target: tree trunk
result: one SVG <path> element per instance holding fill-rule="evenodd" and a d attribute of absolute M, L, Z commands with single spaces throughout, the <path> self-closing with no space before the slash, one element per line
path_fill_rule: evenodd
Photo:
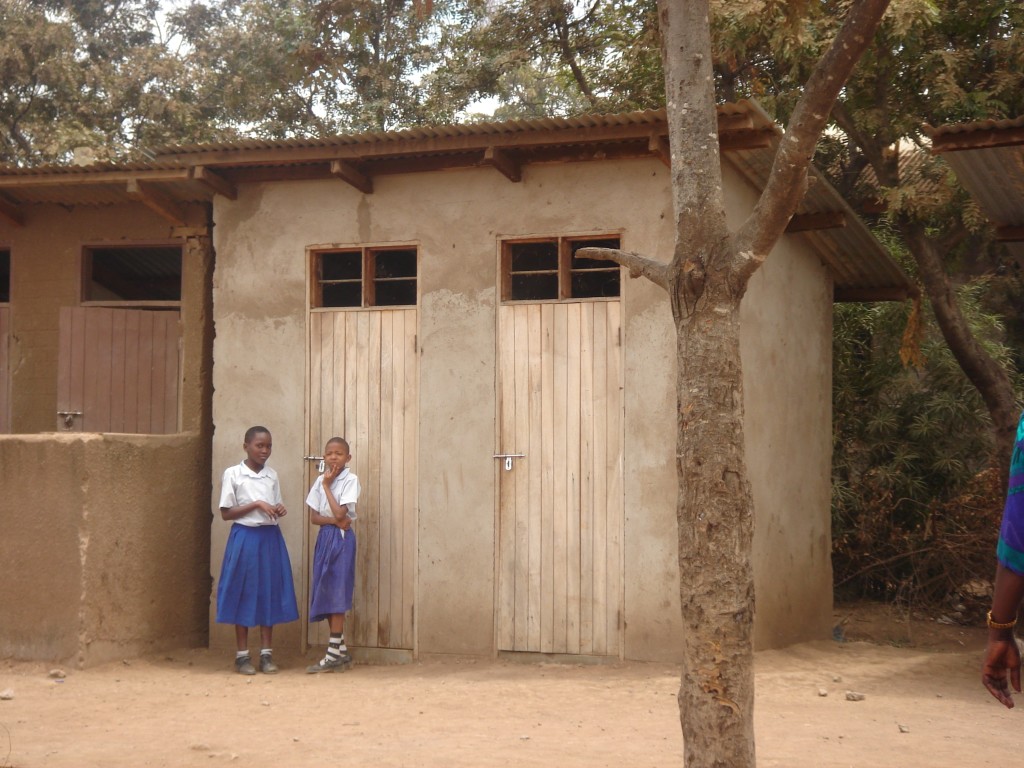
<path fill-rule="evenodd" d="M 934 238 L 928 236 L 922 224 L 900 219 L 898 226 L 918 266 L 918 270 L 940 329 L 948 346 L 964 373 L 980 394 L 988 410 L 992 423 L 994 450 L 993 465 L 997 468 L 1004 493 L 1008 482 L 1009 464 L 1015 438 L 1018 414 L 1014 390 L 1009 376 L 1002 366 L 990 356 L 973 334 L 960 308 L 953 285 L 944 269 L 939 248 Z"/>
<path fill-rule="evenodd" d="M 684 740 L 686 767 L 731 768 L 755 765 L 753 722 L 754 690 L 752 632 L 754 592 L 751 558 L 753 503 L 744 460 L 743 401 L 739 347 L 739 311 L 741 295 L 718 271 L 705 282 L 703 295 L 692 313 L 676 313 L 678 370 L 677 387 L 677 432 L 679 492 L 677 510 L 681 608 L 683 623 L 683 671 L 678 699 Z"/>

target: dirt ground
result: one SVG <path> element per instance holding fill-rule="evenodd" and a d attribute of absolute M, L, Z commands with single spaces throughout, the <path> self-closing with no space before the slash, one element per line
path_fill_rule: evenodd
<path fill-rule="evenodd" d="M 0 768 L 158 766 L 492 766 L 681 766 L 682 748 L 675 697 L 679 670 L 666 664 L 625 663 L 596 666 L 540 664 L 462 658 L 428 659 L 406 666 L 358 666 L 344 674 L 306 676 L 303 658 L 282 659 L 279 675 L 245 678 L 230 672 L 231 658 L 220 651 L 182 650 L 151 660 L 130 660 L 81 671 L 67 668 L 63 681 L 47 676 L 53 665 L 0 661 L 0 693 L 13 692 L 11 700 L 0 700 Z M 1020 760 L 1024 704 L 1009 712 L 992 700 L 977 681 L 985 633 L 979 629 L 940 624 L 927 617 L 909 618 L 880 605 L 837 608 L 835 621 L 843 627 L 844 642 L 822 641 L 756 655 L 756 734 L 759 765 L 799 768 L 912 766 L 921 767 L 1012 765 Z M 847 690 L 865 694 L 862 701 L 847 701 Z"/>

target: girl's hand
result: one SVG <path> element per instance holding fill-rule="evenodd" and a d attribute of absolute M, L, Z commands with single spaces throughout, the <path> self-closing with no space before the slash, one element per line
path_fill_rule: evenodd
<path fill-rule="evenodd" d="M 338 528 L 344 531 L 350 529 L 352 521 L 346 516 L 344 516 L 340 519 L 336 520 L 336 524 Z"/>
<path fill-rule="evenodd" d="M 275 516 L 279 518 L 284 516 L 287 514 L 287 510 L 283 504 L 279 504 L 274 507 L 273 508 Z"/>
<path fill-rule="evenodd" d="M 339 466 L 326 465 L 323 477 L 323 481 L 326 488 L 340 475 L 342 468 Z"/>

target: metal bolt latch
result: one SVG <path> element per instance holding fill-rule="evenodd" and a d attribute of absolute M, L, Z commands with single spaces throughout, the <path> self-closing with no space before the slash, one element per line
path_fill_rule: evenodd
<path fill-rule="evenodd" d="M 57 411 L 57 415 L 63 417 L 64 423 L 64 427 L 69 430 L 73 425 L 74 417 L 83 415 L 81 411 Z"/>
<path fill-rule="evenodd" d="M 325 469 L 325 462 L 323 456 L 303 456 L 303 459 L 307 461 L 317 461 L 318 463 L 317 471 L 322 474 Z"/>
<path fill-rule="evenodd" d="M 525 454 L 517 453 L 512 454 L 494 454 L 493 458 L 499 458 L 504 459 L 504 471 L 511 471 L 513 467 L 513 459 L 518 458 L 525 458 Z"/>

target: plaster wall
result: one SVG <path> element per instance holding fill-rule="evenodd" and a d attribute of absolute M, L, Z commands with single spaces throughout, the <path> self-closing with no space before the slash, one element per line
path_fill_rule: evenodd
<path fill-rule="evenodd" d="M 494 653 L 496 463 L 491 457 L 495 447 L 495 333 L 498 248 L 501 238 L 619 232 L 625 249 L 668 256 L 673 245 L 668 169 L 653 160 L 526 167 L 522 183 L 511 184 L 492 169 L 375 178 L 373 195 L 364 195 L 339 181 L 243 185 L 236 201 L 216 200 L 214 304 L 216 325 L 212 507 L 216 507 L 222 469 L 242 459 L 242 434 L 250 424 L 265 423 L 275 436 L 272 464 L 279 473 L 289 515 L 282 524 L 297 585 L 303 585 L 305 467 L 304 463 L 307 249 L 312 246 L 414 244 L 419 248 L 420 444 L 417 619 L 418 653 Z M 625 372 L 625 657 L 639 659 L 676 659 L 679 627 L 675 509 L 674 426 L 674 333 L 664 292 L 642 280 L 623 279 Z M 788 378 L 793 403 L 825 401 L 827 407 L 795 425 L 773 415 L 769 395 L 748 401 L 751 415 L 763 421 L 748 438 L 749 453 L 805 444 L 781 439 L 793 427 L 821 430 L 828 442 L 829 328 L 809 325 L 829 316 L 831 303 L 824 269 L 796 246 L 782 245 L 763 270 L 779 274 L 752 287 L 747 301 L 771 316 L 785 304 L 797 304 L 785 317 L 769 324 L 775 337 L 796 330 L 822 340 L 823 356 L 802 367 L 791 357 L 805 352 L 799 344 L 772 353 L 767 344 L 743 339 L 752 359 L 747 376 L 781 377 L 790 365 L 799 371 Z M 815 475 L 814 487 L 828 483 L 829 453 L 816 456 L 807 448 L 793 464 L 793 473 Z M 727 171 L 728 205 L 735 220 L 752 201 L 744 181 Z M 757 519 L 759 543 L 762 517 L 779 527 L 790 524 L 788 488 L 780 483 L 771 490 L 788 498 Z M 218 574 L 229 525 L 216 518 L 212 529 L 212 573 Z M 808 611 L 828 612 L 831 599 L 811 601 L 796 585 L 787 585 L 784 601 L 804 601 Z M 758 566 L 758 579 L 776 578 L 775 550 L 758 543 L 765 564 Z M 302 645 L 299 625 L 278 628 L 274 645 Z M 214 626 L 211 600 L 211 645 L 232 646 L 231 628 Z M 801 510 L 827 532 L 828 496 L 820 506 Z M 774 467 L 763 469 L 756 462 L 755 496 Z M 776 610 L 788 621 L 787 606 L 771 602 L 760 623 Z M 760 316 L 755 314 L 744 335 L 759 335 Z M 783 572 L 807 581 L 810 571 L 800 562 L 799 573 Z M 801 286 L 786 284 L 799 273 Z M 807 375 L 815 364 L 827 369 Z"/>
<path fill-rule="evenodd" d="M 0 594 L 0 656 L 76 661 L 80 665 L 133 655 L 156 647 L 205 644 L 208 632 L 210 431 L 212 321 L 210 287 L 214 259 L 206 237 L 179 237 L 167 224 L 141 205 L 66 207 L 27 206 L 24 227 L 0 225 L 0 245 L 11 248 L 10 357 L 14 433 L 0 438 L 0 485 L 5 502 L 0 508 L 0 581 L 17 586 Z M 127 243 L 165 243 L 177 240 L 183 244 L 181 325 L 182 329 L 181 434 L 163 436 L 56 433 L 59 308 L 80 304 L 82 246 Z M 203 206 L 188 209 L 195 228 L 205 227 L 208 213 Z"/>
<path fill-rule="evenodd" d="M 0 579 L 6 586 L 0 593 L 0 657 L 61 661 L 86 666 L 172 647 L 204 645 L 207 639 L 208 553 L 208 471 L 200 433 L 165 436 L 140 436 L 87 434 L 0 436 L 0 467 L 4 468 L 4 504 L 0 506 Z"/>

